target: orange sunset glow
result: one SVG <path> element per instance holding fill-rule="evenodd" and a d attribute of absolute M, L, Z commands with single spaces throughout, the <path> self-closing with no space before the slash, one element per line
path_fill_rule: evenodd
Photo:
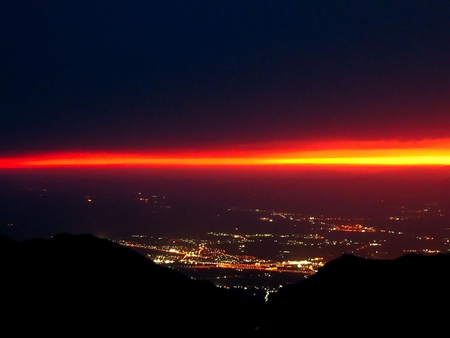
<path fill-rule="evenodd" d="M 148 152 L 149 151 L 133 152 L 76 152 L 46 153 L 0 159 L 0 168 L 38 168 L 51 167 L 142 166 L 157 167 L 212 166 L 216 167 L 239 166 L 341 166 L 369 167 L 374 166 L 415 166 L 450 165 L 450 139 L 440 139 L 438 140 L 426 140 L 411 142 L 389 141 L 366 141 L 362 142 L 350 141 L 302 143 L 261 144 L 249 146 L 246 151 L 243 146 L 235 150 L 231 149 L 197 149 Z"/>

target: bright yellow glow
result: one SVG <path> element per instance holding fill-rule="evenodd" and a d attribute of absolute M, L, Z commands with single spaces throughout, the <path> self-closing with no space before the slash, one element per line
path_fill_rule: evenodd
<path fill-rule="evenodd" d="M 418 165 L 446 165 L 450 164 L 450 156 L 404 156 L 400 157 L 352 157 L 330 158 L 287 158 L 267 160 L 269 164 L 293 164 L 336 165 L 379 165 L 388 166 L 395 165 L 393 166 Z"/>
<path fill-rule="evenodd" d="M 46 167 L 89 166 L 234 166 L 291 165 L 339 165 L 362 166 L 360 165 L 385 166 L 438 165 L 450 165 L 450 156 L 409 156 L 389 157 L 385 156 L 375 157 L 317 157 L 303 158 L 299 157 L 295 158 L 253 158 L 249 157 L 239 158 L 197 158 L 193 157 L 183 158 L 176 157 L 158 158 L 139 156 L 130 157 L 125 154 L 97 155 L 94 154 L 90 155 L 82 155 L 74 157 L 41 159 L 33 158 L 25 158 L 13 160 L 4 160 L 0 162 L 0 167 L 7 168 Z"/>
<path fill-rule="evenodd" d="M 235 166 L 330 166 L 338 167 L 343 166 L 367 167 L 388 166 L 411 166 L 450 165 L 450 139 L 441 139 L 437 140 L 426 140 L 411 142 L 389 141 L 370 141 L 366 142 L 342 141 L 306 143 L 287 143 L 250 145 L 246 147 L 241 146 L 237 149 L 203 149 L 175 150 L 164 152 L 114 153 L 96 152 L 81 152 L 32 155 L 21 157 L 0 159 L 0 168 L 36 168 L 51 167 L 136 166 L 171 167 L 202 166 L 226 167 Z"/>

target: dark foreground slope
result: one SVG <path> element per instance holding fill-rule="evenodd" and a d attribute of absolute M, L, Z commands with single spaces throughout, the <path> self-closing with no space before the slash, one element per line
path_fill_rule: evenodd
<path fill-rule="evenodd" d="M 62 234 L 49 239 L 40 239 L 18 242 L 1 237 L 0 245 L 2 316 L 2 329 L 19 336 L 24 334 L 60 336 L 74 335 L 113 334 L 125 336 L 140 335 L 151 336 L 157 334 L 171 336 L 189 334 L 200 336 L 213 336 L 217 333 L 250 337 L 254 329 L 255 309 L 229 294 L 226 289 L 221 289 L 208 282 L 192 280 L 174 270 L 160 266 L 136 252 L 111 241 L 88 235 L 74 235 Z"/>
<path fill-rule="evenodd" d="M 432 256 L 426 256 L 415 254 L 409 254 L 393 260 L 372 260 L 345 254 L 339 258 L 329 262 L 315 274 L 300 282 L 283 287 L 270 300 L 270 306 L 259 330 L 269 336 L 300 336 L 306 334 L 314 334 L 340 336 L 381 336 L 398 334 L 402 336 L 420 336 L 449 335 L 448 329 L 450 296 L 450 254 L 439 254 Z"/>
<path fill-rule="evenodd" d="M 154 336 L 185 336 L 194 334 L 198 337 L 299 337 L 313 334 L 321 336 L 383 336 L 395 334 L 403 336 L 427 336 L 448 335 L 447 327 L 450 301 L 450 254 L 427 256 L 409 254 L 394 260 L 373 260 L 347 255 L 329 262 L 315 274 L 297 283 L 288 285 L 273 294 L 267 303 L 252 303 L 208 282 L 189 279 L 177 271 L 160 266 L 135 251 L 108 240 L 88 235 L 75 235 L 61 234 L 49 239 L 38 239 L 18 242 L 7 238 L 0 238 L 0 250 L 2 325 L 3 331 L 18 336 L 30 335 L 63 336 L 83 335 Z"/>

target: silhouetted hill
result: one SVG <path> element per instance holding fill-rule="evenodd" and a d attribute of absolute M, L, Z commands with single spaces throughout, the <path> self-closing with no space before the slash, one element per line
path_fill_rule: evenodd
<path fill-rule="evenodd" d="M 270 308 L 260 329 L 268 335 L 295 332 L 355 336 L 396 334 L 409 335 L 424 334 L 428 336 L 439 333 L 448 334 L 446 326 L 450 296 L 450 254 L 439 254 L 432 256 L 425 256 L 411 253 L 393 260 L 372 260 L 346 254 L 326 264 L 315 274 L 297 283 L 285 286 L 270 298 Z"/>
<path fill-rule="evenodd" d="M 210 336 L 219 331 L 225 334 L 241 334 L 247 337 L 253 330 L 254 324 L 253 311 L 226 290 L 218 288 L 209 282 L 193 280 L 174 270 L 160 266 L 136 252 L 111 241 L 88 235 L 75 235 L 61 234 L 49 239 L 36 239 L 18 242 L 4 237 L 0 238 L 2 282 L 2 304 L 4 309 L 3 328 L 13 330 L 18 335 L 26 333 L 65 336 L 69 334 L 121 334 L 127 336 L 136 334 L 153 335 L 157 332 L 166 336 L 181 334 L 195 334 L 199 336 Z"/>
<path fill-rule="evenodd" d="M 61 234 L 48 239 L 38 239 L 19 241 L 0 236 L 0 252 L 2 296 L 2 327 L 5 332 L 12 332 L 16 335 L 37 335 L 56 336 L 79 335 L 131 335 L 168 336 L 195 335 L 201 337 L 227 336 L 244 337 L 258 336 L 275 337 L 318 335 L 370 336 L 393 334 L 431 336 L 447 332 L 446 323 L 450 298 L 450 253 L 428 256 L 409 254 L 393 260 L 372 260 L 350 255 L 344 255 L 326 264 L 314 275 L 293 284 L 286 285 L 270 297 L 269 302 L 259 304 L 245 301 L 228 290 L 215 287 L 211 282 L 193 280 L 174 270 L 160 266 L 135 251 L 108 240 L 88 235 L 75 235 Z"/>

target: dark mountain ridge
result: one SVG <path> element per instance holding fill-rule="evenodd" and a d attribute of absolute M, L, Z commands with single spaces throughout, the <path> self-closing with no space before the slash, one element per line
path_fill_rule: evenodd
<path fill-rule="evenodd" d="M 317 273 L 300 282 L 284 286 L 270 299 L 270 307 L 265 314 L 269 320 L 264 320 L 261 328 L 264 332 L 281 334 L 291 332 L 288 326 L 281 326 L 275 323 L 294 323 L 300 320 L 305 327 L 318 328 L 321 334 L 327 334 L 352 336 L 361 335 L 384 335 L 388 334 L 414 335 L 422 334 L 429 336 L 436 334 L 447 334 L 446 319 L 450 297 L 450 254 L 439 254 L 428 256 L 410 253 L 393 260 L 374 260 L 346 254 L 325 264 Z M 296 309 L 293 311 L 286 311 L 286 309 Z"/>
<path fill-rule="evenodd" d="M 193 280 L 174 270 L 160 266 L 135 251 L 108 240 L 86 234 L 76 235 L 61 234 L 48 239 L 35 239 L 18 242 L 4 237 L 0 239 L 3 303 L 7 311 L 3 322 L 6 327 L 12 325 L 17 332 L 33 327 L 33 333 L 60 334 L 89 332 L 93 334 L 140 334 L 158 329 L 169 335 L 185 333 L 195 333 L 206 336 L 219 329 L 224 333 L 241 332 L 247 334 L 253 331 L 252 309 L 228 292 L 207 281 Z"/>
<path fill-rule="evenodd" d="M 264 303 L 253 302 L 237 296 L 229 290 L 219 288 L 207 281 L 193 280 L 174 270 L 160 266 L 135 251 L 108 240 L 85 234 L 78 235 L 60 234 L 51 238 L 16 241 L 6 237 L 0 237 L 0 257 L 2 276 L 3 330 L 13 330 L 18 334 L 66 335 L 71 334 L 122 334 L 127 336 L 162 332 L 166 335 L 195 334 L 199 336 L 300 336 L 304 334 L 358 335 L 395 333 L 402 334 L 432 334 L 445 330 L 447 307 L 450 300 L 450 253 L 431 256 L 408 254 L 393 260 L 372 260 L 346 254 L 326 264 L 315 274 L 296 283 L 283 286 Z"/>

